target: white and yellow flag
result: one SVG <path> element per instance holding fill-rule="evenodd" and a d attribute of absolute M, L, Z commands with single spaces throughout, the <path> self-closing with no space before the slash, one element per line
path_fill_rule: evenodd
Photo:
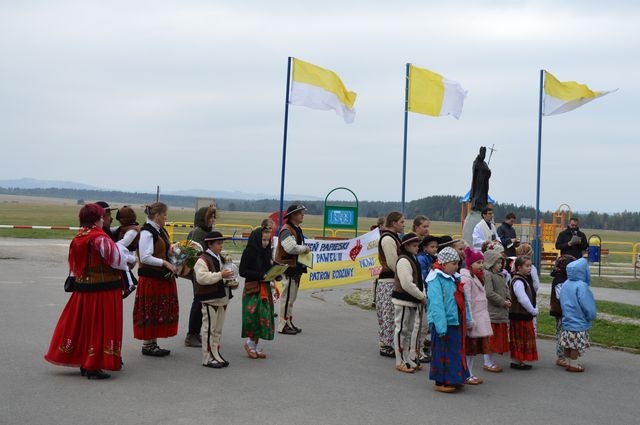
<path fill-rule="evenodd" d="M 593 91 L 587 85 L 578 83 L 574 81 L 565 82 L 561 82 L 546 70 L 544 73 L 544 87 L 543 116 L 555 115 L 567 112 L 577 108 L 597 98 L 618 90 L 606 91 Z"/>
<path fill-rule="evenodd" d="M 293 61 L 293 71 L 289 102 L 294 105 L 304 106 L 315 109 L 326 110 L 333 110 L 344 119 L 345 123 L 353 123 L 355 116 L 355 110 L 353 107 L 357 96 L 355 92 L 348 91 L 338 75 L 334 72 L 294 58 Z"/>
<path fill-rule="evenodd" d="M 408 111 L 434 116 L 441 116 L 452 115 L 459 120 L 467 93 L 458 82 L 446 79 L 441 75 L 426 69 L 410 65 L 409 76 Z"/>

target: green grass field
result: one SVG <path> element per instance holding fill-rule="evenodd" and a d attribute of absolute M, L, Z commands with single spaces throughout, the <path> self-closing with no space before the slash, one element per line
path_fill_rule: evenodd
<path fill-rule="evenodd" d="M 595 343 L 610 347 L 625 347 L 640 350 L 640 326 L 630 324 L 616 323 L 600 319 L 596 319 L 593 323 L 593 328 L 589 331 L 591 340 Z M 556 330 L 555 325 L 555 319 L 547 313 L 549 311 L 544 311 L 538 316 L 537 323 L 537 329 L 539 334 L 550 335 L 555 335 Z"/>
<path fill-rule="evenodd" d="M 610 347 L 622 347 L 640 350 L 640 326 L 635 324 L 617 323 L 598 318 L 593 324 L 593 327 L 590 332 L 591 340 L 595 343 Z M 634 319 L 640 318 L 640 307 L 637 306 L 606 301 L 597 301 L 597 312 Z M 376 310 L 372 305 L 372 290 L 368 288 L 357 288 L 344 297 L 344 301 L 348 304 L 356 306 L 364 310 Z M 539 334 L 550 336 L 555 335 L 556 330 L 555 325 L 555 318 L 549 315 L 546 306 L 541 312 L 537 320 L 537 329 Z"/>
<path fill-rule="evenodd" d="M 78 226 L 77 214 L 81 207 L 70 201 L 65 205 L 31 204 L 12 202 L 0 202 L 0 224 L 15 225 L 72 226 Z M 224 233 L 232 234 L 234 230 L 240 233 L 259 226 L 261 221 L 269 215 L 268 213 L 219 211 L 217 224 Z M 54 238 L 69 239 L 73 237 L 75 231 L 18 229 L 0 229 L 0 237 L 45 238 Z M 322 216 L 316 215 L 306 215 L 303 228 L 309 237 L 322 236 Z M 169 207 L 168 221 L 174 222 L 193 223 L 194 208 L 173 208 Z M 441 222 L 432 222 L 431 229 L 433 234 L 460 234 L 460 227 L 459 223 Z M 375 223 L 377 219 L 360 217 L 358 225 L 361 232 L 369 229 Z M 144 222 L 143 206 L 133 206 L 137 214 L 139 222 Z M 347 237 L 354 233 L 341 230 L 338 236 Z M 408 221 L 406 230 L 410 230 L 410 225 Z M 115 227 L 118 222 L 114 222 Z"/>
<path fill-rule="evenodd" d="M 40 204 L 3 200 L 0 204 L 0 224 L 14 225 L 77 226 L 77 214 L 80 207 L 72 199 L 66 202 L 60 201 L 49 204 L 44 203 Z M 609 262 L 631 263 L 631 253 L 633 244 L 640 243 L 640 232 L 627 232 L 604 230 L 593 231 L 588 229 L 583 229 L 586 235 L 599 234 L 602 238 L 604 248 L 610 249 Z M 217 223 L 225 234 L 240 234 L 259 225 L 262 219 L 267 217 L 268 213 L 220 211 Z M 47 238 L 55 238 L 70 239 L 76 233 L 72 231 L 33 230 L 15 229 L 0 229 L 0 237 Z M 431 225 L 431 232 L 436 235 L 443 234 L 461 235 L 461 227 L 459 223 L 434 221 Z M 306 215 L 303 227 L 309 237 L 322 236 L 322 216 Z M 170 208 L 168 220 L 174 222 L 182 222 L 191 223 L 193 219 L 194 208 Z M 377 219 L 360 217 L 359 222 L 359 228 L 365 232 Z M 140 223 L 144 222 L 143 205 L 134 205 Z M 336 236 L 349 237 L 353 233 L 341 230 Z M 406 231 L 410 230 L 412 220 L 407 220 Z M 625 254 L 615 254 L 620 252 Z"/>

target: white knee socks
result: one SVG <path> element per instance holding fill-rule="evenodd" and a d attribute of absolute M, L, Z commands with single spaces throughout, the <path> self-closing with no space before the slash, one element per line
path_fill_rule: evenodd
<path fill-rule="evenodd" d="M 488 367 L 494 365 L 495 363 L 494 364 L 493 354 L 485 354 L 483 355 L 484 359 L 484 365 Z"/>
<path fill-rule="evenodd" d="M 473 370 L 473 364 L 475 356 L 466 356 L 466 361 L 468 369 L 470 376 L 474 377 Z"/>

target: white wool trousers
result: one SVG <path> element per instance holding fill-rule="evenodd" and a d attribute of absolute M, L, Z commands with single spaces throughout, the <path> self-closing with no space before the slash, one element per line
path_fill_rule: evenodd
<path fill-rule="evenodd" d="M 277 330 L 281 332 L 287 324 L 291 327 L 293 314 L 293 306 L 297 296 L 300 284 L 300 280 L 301 276 L 284 276 L 282 281 L 283 289 L 280 295 L 279 305 L 278 326 Z"/>
<path fill-rule="evenodd" d="M 226 310 L 227 306 L 216 306 L 202 302 L 202 325 L 201 329 L 202 345 L 202 363 L 206 364 L 213 360 L 225 362 L 219 352 L 220 343 L 222 330 L 226 315 Z"/>
<path fill-rule="evenodd" d="M 396 366 L 402 365 L 406 365 L 410 367 L 416 367 L 417 365 L 413 359 L 412 350 L 415 355 L 415 348 L 412 343 L 412 335 L 414 331 L 417 312 L 417 307 L 411 307 L 400 305 L 394 305 L 395 309 L 395 320 L 394 343 L 396 362 Z"/>

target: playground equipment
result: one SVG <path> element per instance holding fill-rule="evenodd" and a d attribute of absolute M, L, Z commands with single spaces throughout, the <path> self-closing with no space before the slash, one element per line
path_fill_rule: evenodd
<path fill-rule="evenodd" d="M 541 237 L 543 252 L 551 252 L 559 255 L 559 250 L 555 249 L 555 244 L 558 234 L 563 231 L 571 217 L 572 213 L 570 206 L 567 204 L 561 204 L 553 214 L 551 223 L 546 223 L 541 219 L 540 221 Z M 535 220 L 533 220 L 532 225 L 535 229 Z"/>

